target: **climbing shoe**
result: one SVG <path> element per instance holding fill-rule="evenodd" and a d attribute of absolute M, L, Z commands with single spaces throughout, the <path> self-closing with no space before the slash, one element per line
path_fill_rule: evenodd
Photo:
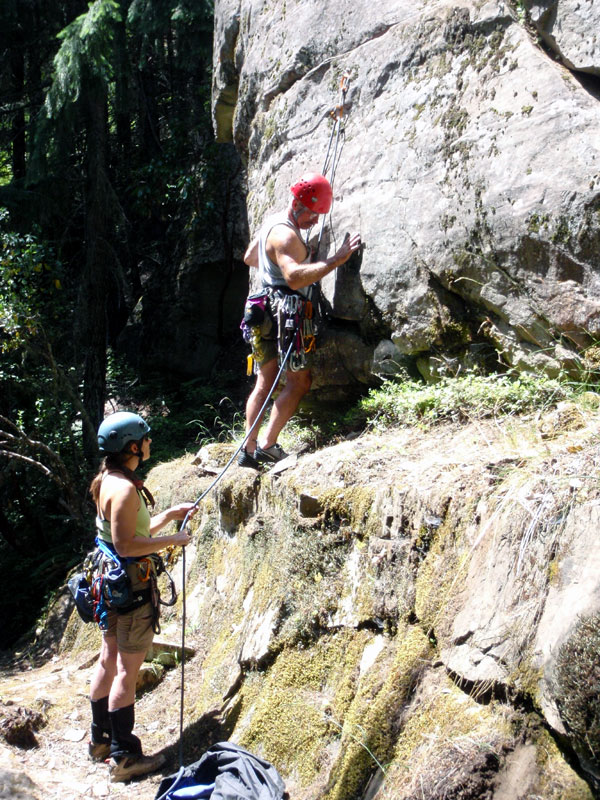
<path fill-rule="evenodd" d="M 238 455 L 237 462 L 239 466 L 244 467 L 257 469 L 259 468 L 259 464 L 255 457 L 251 456 L 245 449 L 242 449 Z"/>
<path fill-rule="evenodd" d="M 276 443 L 269 448 L 263 449 L 258 444 L 255 453 L 255 460 L 260 463 L 275 463 L 287 458 L 288 455 L 279 444 Z"/>
<path fill-rule="evenodd" d="M 109 764 L 109 773 L 111 782 L 125 782 L 133 778 L 154 772 L 160 768 L 165 762 L 165 756 L 160 753 L 153 756 L 135 755 L 121 757 L 117 759 L 111 758 Z"/>
<path fill-rule="evenodd" d="M 90 759 L 94 761 L 105 761 L 110 755 L 111 742 L 109 741 L 99 742 L 90 741 L 88 745 L 88 754 Z"/>

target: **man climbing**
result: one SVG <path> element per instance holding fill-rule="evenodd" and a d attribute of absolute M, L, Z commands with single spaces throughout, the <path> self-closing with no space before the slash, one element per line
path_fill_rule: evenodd
<path fill-rule="evenodd" d="M 320 214 L 327 214 L 332 204 L 332 188 L 327 179 L 320 174 L 307 173 L 291 186 L 292 198 L 287 210 L 269 218 L 249 245 L 244 256 L 245 263 L 251 267 L 258 267 L 258 276 L 262 288 L 268 290 L 272 313 L 290 295 L 299 296 L 304 302 L 309 287 L 346 262 L 361 245 L 360 234 L 348 235 L 336 253 L 328 258 L 312 263 L 310 249 L 302 238 L 301 231 L 310 229 L 318 220 Z M 238 458 L 240 466 L 257 468 L 260 463 L 271 463 L 279 461 L 287 456 L 277 441 L 280 432 L 296 410 L 303 396 L 308 392 L 312 380 L 309 365 L 304 359 L 293 369 L 287 363 L 285 386 L 275 401 L 266 427 L 259 443 L 257 438 L 261 420 L 258 421 Z M 256 384 L 246 404 L 246 433 L 252 428 L 277 376 L 278 370 L 277 330 L 251 341 L 256 374 Z"/>

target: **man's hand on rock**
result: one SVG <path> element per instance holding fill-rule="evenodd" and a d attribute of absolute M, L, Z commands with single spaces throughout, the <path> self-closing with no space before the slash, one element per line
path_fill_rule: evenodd
<path fill-rule="evenodd" d="M 338 262 L 336 266 L 340 266 L 348 261 L 352 254 L 361 247 L 362 243 L 360 234 L 356 233 L 352 234 L 347 233 L 341 246 L 334 256 L 336 262 Z"/>

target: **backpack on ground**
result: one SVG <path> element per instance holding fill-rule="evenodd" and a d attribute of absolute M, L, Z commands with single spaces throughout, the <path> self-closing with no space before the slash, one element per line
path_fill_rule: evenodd
<path fill-rule="evenodd" d="M 176 774 L 163 779 L 154 800 L 199 800 L 204 797 L 213 800 L 280 800 L 284 799 L 285 787 L 283 781 L 273 765 L 232 743 L 222 742 L 210 747 L 199 760 L 181 770 Z"/>

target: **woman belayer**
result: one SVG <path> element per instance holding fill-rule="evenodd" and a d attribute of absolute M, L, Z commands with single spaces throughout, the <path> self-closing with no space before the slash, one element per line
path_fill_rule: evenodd
<path fill-rule="evenodd" d="M 158 599 L 149 587 L 155 584 L 156 568 L 163 563 L 155 554 L 168 546 L 185 546 L 191 541 L 187 530 L 164 536 L 155 536 L 165 525 L 174 520 L 183 520 L 193 507 L 193 503 L 182 503 L 151 517 L 148 505 L 155 505 L 152 496 L 134 472 L 150 455 L 150 427 L 139 415 L 128 412 L 117 412 L 107 417 L 98 428 L 98 445 L 104 459 L 90 489 L 97 511 L 97 543 L 102 551 L 117 556 L 112 562 L 123 566 L 130 581 L 132 603 L 116 609 L 109 603 L 102 616 L 103 641 L 99 659 L 92 678 L 90 692 L 92 716 L 89 756 L 95 760 L 105 760 L 110 756 L 110 781 L 124 781 L 157 770 L 164 762 L 164 755 L 147 756 L 143 754 L 140 739 L 133 734 L 136 679 L 148 648 L 152 641 L 158 616 Z"/>

